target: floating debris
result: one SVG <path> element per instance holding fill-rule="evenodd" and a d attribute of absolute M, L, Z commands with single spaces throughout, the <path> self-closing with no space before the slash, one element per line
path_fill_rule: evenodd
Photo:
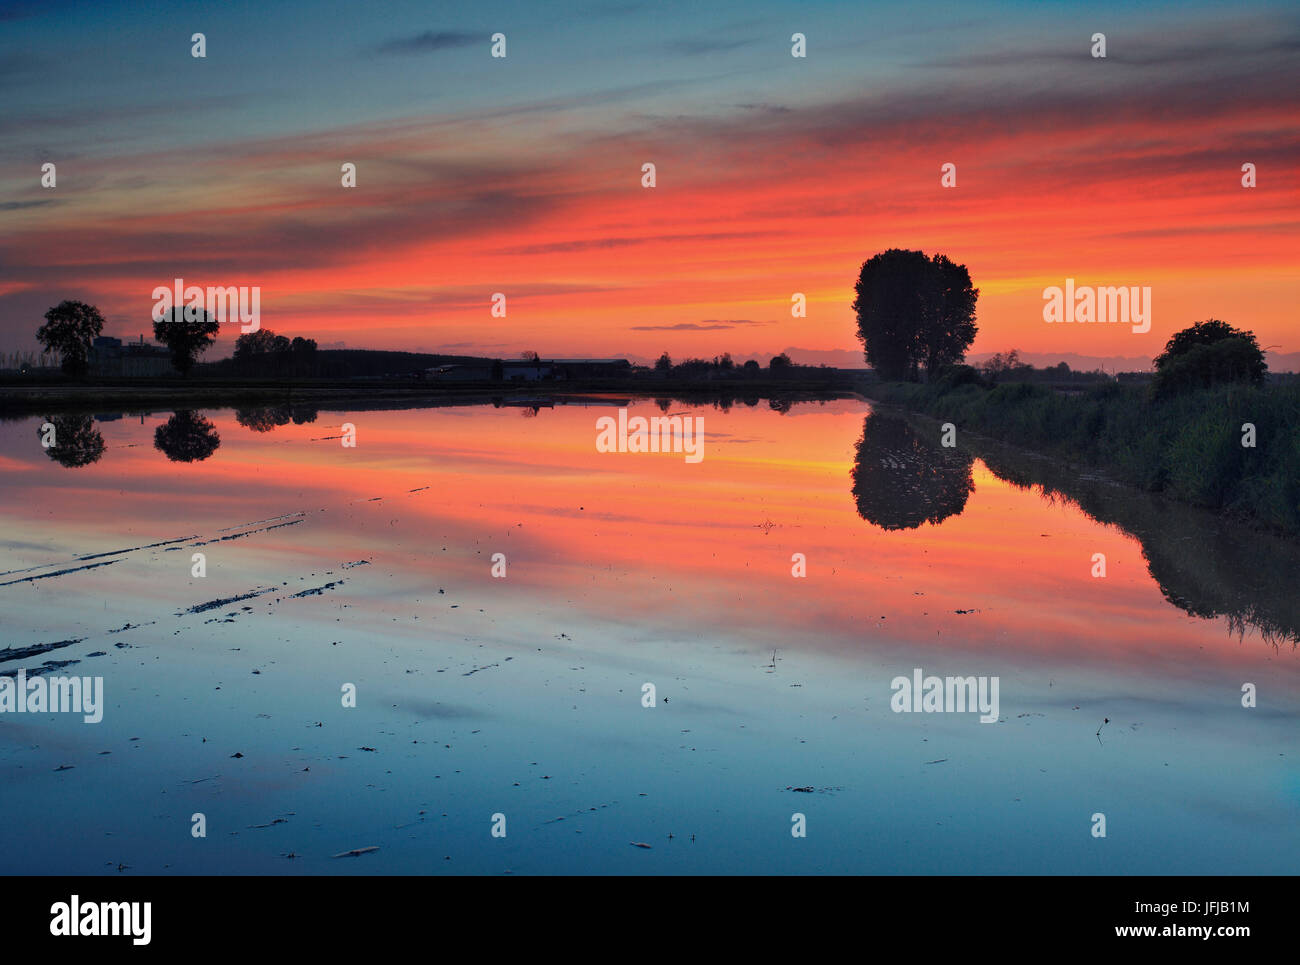
<path fill-rule="evenodd" d="M 8 648 L 0 651 L 0 662 L 5 662 L 22 659 L 73 645 L 82 642 L 85 638 L 75 638 L 43 644 L 38 644 L 26 647 L 14 648 Z"/>
<path fill-rule="evenodd" d="M 366 846 L 368 847 L 358 848 L 332 855 L 332 858 L 354 857 L 369 853 L 375 852 L 379 850 L 379 846 Z"/>
<path fill-rule="evenodd" d="M 314 595 L 320 595 L 326 590 L 340 585 L 346 581 L 340 580 L 327 583 L 322 586 L 302 591 L 292 594 L 290 598 L 299 598 Z"/>

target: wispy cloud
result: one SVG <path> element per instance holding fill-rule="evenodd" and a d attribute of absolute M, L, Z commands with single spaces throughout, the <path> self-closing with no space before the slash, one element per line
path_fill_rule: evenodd
<path fill-rule="evenodd" d="M 459 48 L 485 41 L 489 34 L 474 34 L 452 31 L 425 31 L 418 34 L 390 40 L 378 46 L 377 52 L 381 54 L 402 55 L 429 53 L 442 50 Z"/>
<path fill-rule="evenodd" d="M 46 200 L 22 201 L 0 202 L 0 211 L 13 211 L 52 205 L 59 203 L 53 199 L 44 199 Z"/>
<path fill-rule="evenodd" d="M 705 319 L 698 323 L 689 322 L 659 325 L 645 325 L 631 326 L 632 330 L 641 331 L 700 331 L 729 330 L 743 327 L 775 324 L 771 321 L 758 321 L 746 319 Z"/>
<path fill-rule="evenodd" d="M 665 44 L 665 48 L 669 53 L 684 56 L 697 56 L 714 54 L 746 47 L 752 46 L 757 42 L 753 39 L 726 40 L 708 38 L 710 39 L 686 39 L 671 41 Z"/>

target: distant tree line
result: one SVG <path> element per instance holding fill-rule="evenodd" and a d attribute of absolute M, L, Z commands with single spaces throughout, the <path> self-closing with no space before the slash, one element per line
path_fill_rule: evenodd
<path fill-rule="evenodd" d="M 299 337 L 289 338 L 275 333 L 267 328 L 243 334 L 237 338 L 233 355 L 233 366 L 238 373 L 254 375 L 307 376 L 316 374 L 316 364 L 317 342 L 313 339 Z"/>
<path fill-rule="evenodd" d="M 57 359 L 63 372 L 74 379 L 88 375 L 94 340 L 102 334 L 105 319 L 97 307 L 80 301 L 66 300 L 46 311 L 44 323 L 35 334 L 43 349 L 41 363 Z M 241 334 L 236 341 L 232 365 L 241 374 L 272 375 L 315 375 L 317 346 L 315 339 L 281 336 L 267 329 Z M 220 325 L 206 310 L 177 307 L 153 322 L 153 337 L 167 348 L 174 368 L 180 375 L 187 375 L 197 363 L 199 356 L 214 344 Z M 33 353 L 12 353 L 9 361 L 19 368 L 34 368 L 36 359 Z"/>
<path fill-rule="evenodd" d="M 1110 381 L 1111 376 L 1101 370 L 1081 371 L 1072 369 L 1063 361 L 1054 366 L 1037 367 L 1021 361 L 1018 350 L 1014 349 L 1005 354 L 997 353 L 976 367 L 989 383 L 1009 381 L 1064 382 L 1097 382 Z"/>
<path fill-rule="evenodd" d="M 653 365 L 652 370 L 657 377 L 686 381 L 704 381 L 722 378 L 727 379 L 790 378 L 803 374 L 824 374 L 826 366 L 806 366 L 795 364 L 785 352 L 770 358 L 766 369 L 756 360 L 751 359 L 738 365 L 729 352 L 711 359 L 689 358 L 676 364 L 666 350 Z"/>

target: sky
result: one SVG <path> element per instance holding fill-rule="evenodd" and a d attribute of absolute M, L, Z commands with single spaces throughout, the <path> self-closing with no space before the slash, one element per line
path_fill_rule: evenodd
<path fill-rule="evenodd" d="M 385 3 L 0 3 L 0 352 L 31 349 L 45 309 L 68 297 L 99 305 L 114 336 L 147 334 L 157 285 L 259 286 L 262 327 L 336 346 L 512 356 L 529 349 L 545 356 L 766 356 L 791 348 L 797 360 L 850 364 L 861 356 L 851 302 L 861 262 L 890 247 L 942 253 L 968 268 L 979 295 L 974 353 L 1006 351 L 1151 358 L 1178 329 L 1212 316 L 1251 330 L 1275 352 L 1300 352 L 1294 296 L 1300 281 L 1300 7 L 1279 2 L 921 4 L 725 2 Z M 1075 285 L 1151 287 L 1151 328 L 1044 323 L 1044 287 Z M 211 355 L 228 355 L 239 328 L 229 325 Z M 806 318 L 791 315 L 793 293 L 807 296 Z M 341 185 L 342 164 L 356 164 L 356 187 Z M 506 35 L 506 57 L 490 56 L 494 33 Z M 1106 34 L 1106 58 L 1092 57 L 1094 33 Z M 192 57 L 193 33 L 205 34 L 206 57 Z M 56 186 L 41 186 L 44 163 L 56 164 Z M 942 165 L 955 164 L 956 186 L 941 186 Z M 791 56 L 794 33 L 806 36 L 806 57 Z M 506 294 L 506 317 L 491 314 L 495 292 Z M 1245 163 L 1255 164 L 1257 187 L 1242 187 Z M 643 164 L 655 164 L 655 187 L 643 187 Z"/>

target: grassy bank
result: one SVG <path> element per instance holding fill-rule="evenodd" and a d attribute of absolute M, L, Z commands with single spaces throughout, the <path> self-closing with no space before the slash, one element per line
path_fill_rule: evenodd
<path fill-rule="evenodd" d="M 1151 400 L 1145 387 L 1106 383 L 1069 396 L 1046 386 L 1018 382 L 989 388 L 969 384 L 956 386 L 940 384 L 880 383 L 862 388 L 867 397 L 908 408 L 987 436 L 1049 455 L 1074 465 L 1098 468 L 1116 480 L 1294 536 L 1300 536 L 1300 386 L 1221 386 L 1160 401 Z M 1244 422 L 1255 425 L 1255 447 L 1242 446 Z"/>

